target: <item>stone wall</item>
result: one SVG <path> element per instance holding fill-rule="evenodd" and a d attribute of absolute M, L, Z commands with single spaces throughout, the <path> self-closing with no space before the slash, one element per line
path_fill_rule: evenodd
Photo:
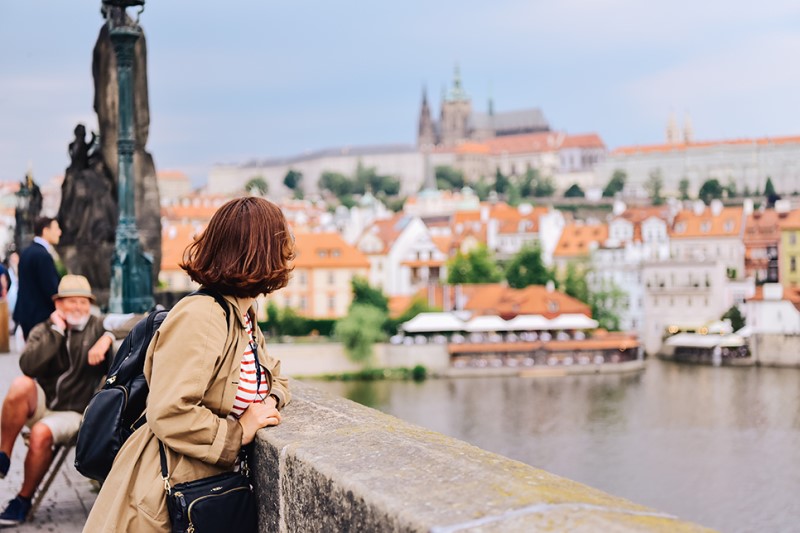
<path fill-rule="evenodd" d="M 351 531 L 356 532 L 420 532 L 447 533 L 465 531 L 499 532 L 572 531 L 637 531 L 682 532 L 709 530 L 665 514 L 452 439 L 340 398 L 331 397 L 310 386 L 293 381 L 293 402 L 285 408 L 283 424 L 258 432 L 253 464 L 260 509 L 261 532 Z"/>
<path fill-rule="evenodd" d="M 750 339 L 749 345 L 752 356 L 758 365 L 769 366 L 800 367 L 800 335 L 794 334 L 753 334 Z"/>
<path fill-rule="evenodd" d="M 281 361 L 281 373 L 292 376 L 307 376 L 325 374 L 336 374 L 361 371 L 361 366 L 350 361 L 344 351 L 341 343 L 274 343 L 268 341 L 267 348 L 271 355 L 278 357 Z M 401 367 L 410 368 L 419 364 L 424 366 L 431 372 L 444 372 L 449 366 L 449 356 L 446 345 L 417 345 L 407 346 L 403 345 L 375 344 L 374 349 L 374 366 L 380 368 L 388 368 Z"/>

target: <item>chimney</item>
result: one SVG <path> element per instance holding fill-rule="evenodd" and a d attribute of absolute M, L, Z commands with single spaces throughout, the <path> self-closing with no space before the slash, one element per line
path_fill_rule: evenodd
<path fill-rule="evenodd" d="M 619 216 L 624 213 L 626 209 L 626 205 L 622 200 L 616 199 L 615 199 L 613 203 L 613 209 L 612 211 L 614 216 Z"/>
<path fill-rule="evenodd" d="M 548 280 L 546 284 L 546 289 L 548 293 L 550 293 L 554 292 L 555 288 L 555 285 L 553 280 Z"/>
<path fill-rule="evenodd" d="M 720 215 L 723 209 L 723 205 L 720 199 L 713 199 L 711 202 L 710 206 L 712 214 L 715 217 Z"/>
<path fill-rule="evenodd" d="M 743 203 L 744 214 L 745 218 L 754 212 L 754 203 L 752 199 L 750 198 L 746 198 Z"/>
<path fill-rule="evenodd" d="M 789 200 L 782 199 L 775 202 L 775 211 L 779 214 L 783 214 L 788 213 L 791 209 L 791 204 Z"/>
<path fill-rule="evenodd" d="M 695 200 L 692 205 L 693 212 L 696 216 L 700 216 L 701 215 L 705 212 L 705 207 L 706 209 L 705 203 L 701 200 Z"/>
<path fill-rule="evenodd" d="M 480 210 L 480 218 L 481 222 L 485 223 L 489 220 L 490 209 L 488 205 L 481 205 Z"/>

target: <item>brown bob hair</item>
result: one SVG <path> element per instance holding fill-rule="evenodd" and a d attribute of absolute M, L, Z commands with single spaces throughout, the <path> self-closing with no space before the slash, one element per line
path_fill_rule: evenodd
<path fill-rule="evenodd" d="M 241 297 L 252 297 L 273 292 L 287 285 L 293 267 L 289 264 L 295 257 L 294 240 L 285 217 L 278 205 L 264 199 L 255 197 L 242 197 L 228 202 L 217 210 L 205 230 L 185 249 L 180 267 L 197 283 L 226 295 Z"/>

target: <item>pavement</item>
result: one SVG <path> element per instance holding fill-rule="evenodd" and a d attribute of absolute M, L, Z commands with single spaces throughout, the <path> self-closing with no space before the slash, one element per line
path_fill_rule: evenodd
<path fill-rule="evenodd" d="M 96 498 L 96 490 L 87 478 L 78 473 L 73 466 L 74 449 L 67 458 L 49 489 L 33 520 L 15 528 L 0 528 L 4 531 L 30 532 L 39 531 L 66 533 L 81 532 L 89 512 Z M 0 512 L 7 502 L 16 495 L 21 485 L 23 476 L 22 469 L 27 448 L 20 437 L 15 445 L 12 455 L 10 471 L 5 479 L 0 480 Z M 12 353 L 0 353 L 0 401 L 4 398 L 12 380 L 21 374 L 18 364 L 19 355 L 14 349 L 14 339 L 11 338 Z"/>

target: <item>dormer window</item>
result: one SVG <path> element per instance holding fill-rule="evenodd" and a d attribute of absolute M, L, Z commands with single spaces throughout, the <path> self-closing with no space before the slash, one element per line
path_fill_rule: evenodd
<path fill-rule="evenodd" d="M 704 221 L 701 225 L 700 229 L 702 233 L 707 233 L 710 231 L 711 227 L 711 223 L 708 221 Z"/>
<path fill-rule="evenodd" d="M 684 233 L 686 230 L 686 223 L 684 222 L 680 222 L 676 224 L 675 228 L 675 232 L 678 233 Z"/>
<path fill-rule="evenodd" d="M 734 224 L 733 220 L 729 219 L 725 222 L 724 226 L 724 230 L 727 234 L 728 233 L 732 232 L 734 228 Z"/>

